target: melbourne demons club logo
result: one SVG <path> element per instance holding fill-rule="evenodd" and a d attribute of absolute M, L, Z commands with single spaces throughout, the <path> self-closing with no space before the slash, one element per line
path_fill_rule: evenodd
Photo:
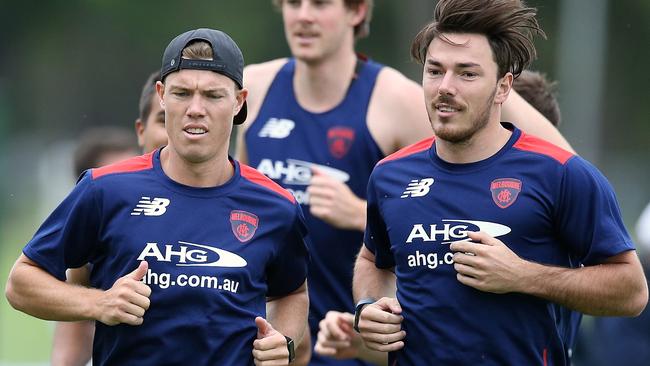
<path fill-rule="evenodd" d="M 512 178 L 499 178 L 501 179 L 496 179 L 491 182 L 490 189 L 492 193 L 492 198 L 496 205 L 503 209 L 507 208 L 514 203 L 518 196 L 521 190 L 522 186 L 522 181 Z"/>
<path fill-rule="evenodd" d="M 333 127 L 328 130 L 327 135 L 327 139 L 330 152 L 333 156 L 340 159 L 345 156 L 348 152 L 354 140 L 355 134 L 354 129 L 346 127 Z"/>
<path fill-rule="evenodd" d="M 251 213 L 244 211 L 237 210 L 233 210 L 230 214 L 230 221 L 232 230 L 235 236 L 241 243 L 249 241 L 255 233 L 256 229 L 258 228 L 259 220 L 257 216 Z"/>

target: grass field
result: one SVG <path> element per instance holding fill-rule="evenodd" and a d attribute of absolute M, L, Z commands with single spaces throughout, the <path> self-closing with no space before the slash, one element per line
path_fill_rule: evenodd
<path fill-rule="evenodd" d="M 5 215 L 0 223 L 0 285 L 2 290 L 0 302 L 0 366 L 19 365 L 24 366 L 44 365 L 48 363 L 51 344 L 51 337 L 54 323 L 37 319 L 14 310 L 8 303 L 4 295 L 7 276 L 13 263 L 20 253 L 21 249 L 36 229 L 32 219 L 24 219 L 24 215 L 19 214 L 10 216 Z"/>

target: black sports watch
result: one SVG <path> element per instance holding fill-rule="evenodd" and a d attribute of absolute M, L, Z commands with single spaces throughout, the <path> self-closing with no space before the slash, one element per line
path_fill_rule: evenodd
<path fill-rule="evenodd" d="M 360 331 L 358 327 L 359 320 L 361 311 L 365 306 L 373 303 L 377 301 L 373 298 L 364 298 L 357 303 L 355 307 L 354 321 L 353 325 L 353 329 L 358 333 L 360 333 Z"/>
<path fill-rule="evenodd" d="M 287 362 L 291 363 L 295 358 L 295 348 L 293 339 L 287 336 L 284 336 L 286 340 L 287 344 L 287 348 L 289 353 L 289 361 Z"/>

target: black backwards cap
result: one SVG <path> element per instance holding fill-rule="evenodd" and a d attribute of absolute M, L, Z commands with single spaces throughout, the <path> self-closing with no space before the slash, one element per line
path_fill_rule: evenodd
<path fill-rule="evenodd" d="M 162 61 L 161 78 L 163 82 L 166 76 L 181 69 L 210 70 L 225 75 L 234 81 L 240 89 L 243 87 L 243 74 L 244 62 L 242 52 L 234 41 L 226 34 L 218 30 L 203 28 L 188 31 L 174 38 L 169 44 L 165 50 Z M 190 43 L 197 40 L 204 41 L 211 45 L 213 52 L 213 60 L 186 59 L 182 58 L 182 51 Z M 239 113 L 234 118 L 234 124 L 241 124 L 246 120 L 247 112 L 247 106 L 245 101 Z"/>

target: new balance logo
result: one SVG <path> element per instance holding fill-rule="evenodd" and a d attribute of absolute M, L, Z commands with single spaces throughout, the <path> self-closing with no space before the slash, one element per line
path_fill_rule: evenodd
<path fill-rule="evenodd" d="M 143 196 L 131 213 L 131 215 L 139 215 L 143 214 L 146 216 L 159 216 L 163 215 L 166 211 L 167 207 L 170 203 L 170 200 L 165 198 L 155 198 L 152 200 L 148 197 Z"/>
<path fill-rule="evenodd" d="M 406 189 L 400 197 L 400 198 L 413 197 L 420 197 L 424 196 L 429 193 L 430 187 L 434 182 L 434 178 L 424 178 L 420 180 L 411 180 Z"/>
<path fill-rule="evenodd" d="M 287 119 L 270 118 L 263 127 L 258 134 L 259 137 L 266 137 L 278 139 L 282 139 L 287 137 L 295 126 L 295 122 L 291 120 Z"/>

